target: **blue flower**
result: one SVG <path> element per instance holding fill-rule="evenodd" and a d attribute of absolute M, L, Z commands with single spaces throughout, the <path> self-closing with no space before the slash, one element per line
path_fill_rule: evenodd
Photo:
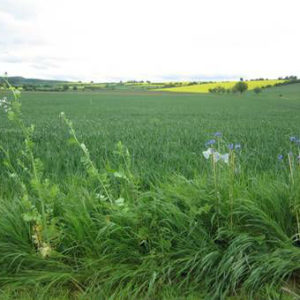
<path fill-rule="evenodd" d="M 231 151 L 232 150 L 234 149 L 234 144 L 229 144 L 228 147 Z"/>
<path fill-rule="evenodd" d="M 213 135 L 216 137 L 221 137 L 222 135 L 222 133 L 221 132 L 217 132 Z"/>
<path fill-rule="evenodd" d="M 294 136 L 293 136 L 289 138 L 291 139 L 289 140 L 292 142 L 294 142 L 298 139 Z"/>
<path fill-rule="evenodd" d="M 235 150 L 240 150 L 241 148 L 241 144 L 236 144 L 235 146 Z"/>
<path fill-rule="evenodd" d="M 281 154 L 278 155 L 278 159 L 279 161 L 283 160 L 283 155 Z"/>
<path fill-rule="evenodd" d="M 208 141 L 204 144 L 207 146 L 212 145 L 216 143 L 216 140 L 214 139 L 212 139 Z"/>

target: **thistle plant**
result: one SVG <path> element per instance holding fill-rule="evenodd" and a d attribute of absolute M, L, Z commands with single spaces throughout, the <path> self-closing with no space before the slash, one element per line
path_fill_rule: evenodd
<path fill-rule="evenodd" d="M 31 238 L 32 242 L 42 257 L 46 258 L 51 255 L 54 245 L 57 241 L 58 233 L 59 229 L 53 216 L 53 210 L 54 200 L 58 194 L 59 190 L 57 186 L 50 183 L 48 179 L 43 178 L 43 164 L 34 154 L 34 143 L 33 139 L 34 129 L 33 125 L 27 127 L 23 119 L 20 97 L 21 93 L 4 78 L 5 83 L 12 95 L 11 101 L 6 98 L 1 100 L 0 104 L 6 113 L 9 120 L 15 123 L 20 130 L 24 139 L 24 149 L 21 157 L 17 161 L 18 165 L 28 177 L 27 181 L 21 178 L 16 171 L 9 154 L 2 146 L 1 149 L 6 156 L 5 164 L 10 173 L 10 177 L 15 180 L 20 188 L 20 194 L 21 202 L 25 210 L 23 217 L 24 221 L 30 224 Z"/>
<path fill-rule="evenodd" d="M 107 178 L 107 174 L 106 173 L 102 174 L 101 175 L 93 162 L 90 157 L 90 153 L 89 153 L 88 149 L 84 143 L 79 141 L 79 140 L 74 129 L 72 121 L 67 118 L 64 112 L 61 112 L 60 115 L 61 120 L 64 121 L 67 126 L 69 130 L 70 137 L 69 142 L 79 146 L 83 154 L 82 158 L 81 156 L 81 161 L 86 170 L 90 177 L 96 179 L 98 182 L 100 186 L 102 194 L 100 195 L 103 199 L 108 200 L 112 205 L 114 202 L 113 197 L 110 192 L 109 186 L 109 182 Z"/>

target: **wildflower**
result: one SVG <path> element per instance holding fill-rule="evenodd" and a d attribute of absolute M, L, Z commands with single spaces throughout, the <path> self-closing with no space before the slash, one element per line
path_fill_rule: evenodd
<path fill-rule="evenodd" d="M 235 150 L 241 150 L 241 144 L 236 144 L 235 146 Z"/>
<path fill-rule="evenodd" d="M 221 132 L 217 132 L 213 135 L 216 137 L 222 137 L 222 133 Z"/>
<path fill-rule="evenodd" d="M 7 112 L 9 111 L 9 104 L 10 104 L 5 96 L 4 98 L 0 99 L 0 107 L 3 107 L 4 111 Z"/>
<path fill-rule="evenodd" d="M 221 160 L 225 162 L 227 165 L 229 162 L 229 153 L 224 153 L 226 154 L 221 154 L 220 159 L 221 157 Z"/>
<path fill-rule="evenodd" d="M 105 196 L 99 193 L 96 193 L 96 198 L 103 201 L 106 199 Z"/>
<path fill-rule="evenodd" d="M 297 140 L 295 136 L 291 136 L 290 139 L 291 142 L 295 142 Z"/>
<path fill-rule="evenodd" d="M 42 247 L 39 248 L 39 250 L 43 258 L 49 257 L 52 250 L 51 248 L 48 244 L 44 242 L 43 244 L 42 242 Z"/>
<path fill-rule="evenodd" d="M 239 144 L 229 144 L 228 147 L 229 150 L 237 150 L 237 151 L 241 149 L 241 145 Z"/>
<path fill-rule="evenodd" d="M 283 155 L 281 154 L 278 155 L 278 159 L 279 161 L 283 160 Z"/>
<path fill-rule="evenodd" d="M 297 159 L 300 163 L 300 155 L 299 156 L 298 154 Z"/>
<path fill-rule="evenodd" d="M 202 152 L 204 157 L 207 159 L 209 159 L 210 155 L 214 153 L 214 149 L 210 148 L 206 149 L 208 150 Z"/>
<path fill-rule="evenodd" d="M 213 154 L 213 158 L 214 162 L 218 162 L 220 160 L 221 156 L 219 152 L 213 152 L 212 156 Z"/>
<path fill-rule="evenodd" d="M 221 154 L 213 149 L 214 148 L 208 148 L 207 150 L 202 152 L 204 157 L 207 159 L 209 159 L 212 154 L 212 157 L 214 162 L 218 162 L 219 160 L 224 161 L 227 165 L 229 162 L 229 153 Z"/>
<path fill-rule="evenodd" d="M 4 98 L 0 99 L 0 106 L 4 106 L 4 105 L 8 104 L 7 99 L 5 96 Z"/>
<path fill-rule="evenodd" d="M 206 146 L 212 145 L 216 143 L 216 140 L 214 139 L 212 139 L 208 141 L 205 143 L 205 147 Z"/>

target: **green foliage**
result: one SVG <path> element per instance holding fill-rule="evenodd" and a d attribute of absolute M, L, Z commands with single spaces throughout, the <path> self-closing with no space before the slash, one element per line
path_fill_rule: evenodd
<path fill-rule="evenodd" d="M 67 91 L 69 88 L 70 87 L 66 84 L 62 86 L 62 90 L 65 91 Z"/>
<path fill-rule="evenodd" d="M 253 90 L 255 94 L 260 94 L 262 92 L 262 88 L 256 87 L 258 88 L 256 88 Z"/>
<path fill-rule="evenodd" d="M 243 81 L 240 81 L 236 83 L 233 88 L 232 87 L 233 92 L 238 92 L 242 94 L 243 93 L 248 89 L 248 85 L 247 83 Z"/>
<path fill-rule="evenodd" d="M 225 94 L 223 93 L 227 92 L 227 88 L 226 90 L 225 88 L 221 86 L 217 86 L 217 87 L 209 89 L 210 94 L 211 93 L 220 94 Z"/>

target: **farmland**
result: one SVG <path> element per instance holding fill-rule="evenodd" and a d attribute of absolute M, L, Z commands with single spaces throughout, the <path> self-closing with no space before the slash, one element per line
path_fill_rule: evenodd
<path fill-rule="evenodd" d="M 160 91 L 122 90 L 47 92 L 23 92 L 20 99 L 22 115 L 15 104 L 10 110 L 15 114 L 0 113 L 0 215 L 0 299 L 49 299 L 49 295 L 54 299 L 246 299 L 297 299 L 300 287 L 299 207 L 300 189 L 299 143 L 300 133 L 300 83 L 267 89 L 257 96 L 251 90 L 243 95 L 208 95 L 209 83 L 165 89 L 179 93 L 165 93 Z M 11 103 L 19 103 L 2 89 L 0 99 L 6 95 Z M 217 158 L 214 153 L 229 154 L 229 161 Z M 250 89 L 263 84 L 258 81 L 249 82 Z M 213 150 L 207 160 L 203 154 L 208 147 Z M 227 89 L 233 86 L 231 82 L 225 84 Z"/>
<path fill-rule="evenodd" d="M 199 84 L 191 85 L 187 85 L 179 87 L 164 88 L 163 90 L 166 91 L 174 92 L 187 93 L 208 93 L 210 89 L 212 89 L 218 87 L 222 87 L 226 89 L 232 89 L 236 83 L 236 81 L 229 81 L 225 82 L 219 82 L 207 83 L 203 82 Z M 250 90 L 252 90 L 256 88 L 260 88 L 268 86 L 273 86 L 276 84 L 283 83 L 286 81 L 284 80 L 257 80 L 253 81 L 244 81 L 247 83 L 249 91 Z"/>

